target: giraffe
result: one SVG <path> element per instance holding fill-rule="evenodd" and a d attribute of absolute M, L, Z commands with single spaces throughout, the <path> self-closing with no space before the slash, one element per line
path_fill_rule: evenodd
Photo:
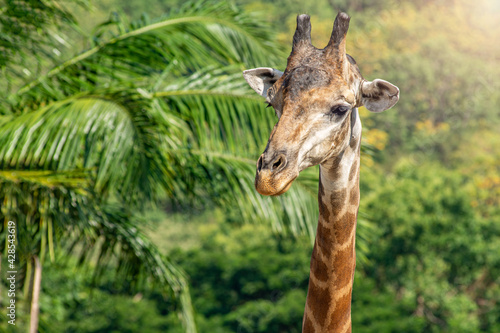
<path fill-rule="evenodd" d="M 273 107 L 278 118 L 262 155 L 258 158 L 255 182 L 256 190 L 263 195 L 280 195 L 286 192 L 303 169 L 319 164 L 319 189 L 318 193 L 319 219 L 311 260 L 309 284 L 301 332 L 351 332 L 351 301 L 355 264 L 355 231 L 360 197 L 359 188 L 360 150 L 362 127 L 357 108 L 363 105 L 372 112 L 381 112 L 392 107 L 399 99 L 399 89 L 389 82 L 379 79 L 368 81 L 363 78 L 355 61 L 345 50 L 346 36 L 350 19 L 346 13 L 338 13 L 328 45 L 322 50 L 311 45 L 311 28 L 310 17 L 304 14 L 297 16 L 297 26 L 293 38 L 293 46 L 284 72 L 271 68 L 262 67 L 244 71 L 243 75 L 249 85 Z"/>

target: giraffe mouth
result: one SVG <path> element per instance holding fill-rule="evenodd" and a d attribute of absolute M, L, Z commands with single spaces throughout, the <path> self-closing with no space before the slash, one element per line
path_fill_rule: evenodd
<path fill-rule="evenodd" d="M 285 185 L 280 191 L 274 194 L 271 194 L 271 196 L 278 196 L 283 194 L 289 190 L 292 184 L 296 178 L 296 177 L 292 179 L 287 183 Z"/>
<path fill-rule="evenodd" d="M 274 179 L 268 175 L 263 175 L 261 173 L 257 175 L 255 181 L 255 187 L 257 191 L 262 195 L 269 196 L 278 196 L 283 194 L 289 190 L 293 182 L 297 178 L 294 174 L 287 182 L 281 181 L 285 177 L 280 177 L 280 180 Z"/>

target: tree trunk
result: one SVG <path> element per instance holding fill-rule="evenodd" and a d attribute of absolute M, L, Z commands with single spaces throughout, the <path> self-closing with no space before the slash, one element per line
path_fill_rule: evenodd
<path fill-rule="evenodd" d="M 39 297 L 41 288 L 42 268 L 39 258 L 35 255 L 33 258 L 34 264 L 34 274 L 32 292 L 31 308 L 30 323 L 30 328 L 29 333 L 38 333 L 39 309 Z"/>

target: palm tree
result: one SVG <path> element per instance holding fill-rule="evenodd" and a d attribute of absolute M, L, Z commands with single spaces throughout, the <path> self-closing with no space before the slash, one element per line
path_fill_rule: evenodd
<path fill-rule="evenodd" d="M 316 175 L 304 173 L 286 196 L 276 199 L 262 198 L 253 189 L 254 164 L 275 118 L 247 88 L 240 75 L 243 68 L 277 64 L 281 53 L 271 42 L 270 30 L 259 19 L 224 2 L 202 1 L 188 3 L 181 8 L 153 21 L 146 18 L 129 24 L 117 15 L 96 28 L 85 49 L 62 60 L 52 54 L 66 54 L 53 48 L 71 44 L 56 28 L 50 37 L 56 41 L 39 45 L 39 52 L 26 52 L 28 61 L 15 62 L 13 57 L 4 59 L 2 71 L 10 81 L 1 85 L 5 95 L 0 105 L 0 217 L 5 223 L 0 236 L 6 237 L 7 221 L 16 221 L 19 263 L 25 272 L 24 281 L 29 282 L 32 272 L 41 280 L 41 266 L 47 254 L 53 261 L 57 256 L 78 255 L 80 260 L 94 263 L 96 278 L 106 267 L 116 267 L 118 278 L 134 283 L 152 281 L 177 300 L 181 307 L 186 331 L 194 332 L 195 328 L 188 287 L 184 274 L 170 259 L 162 255 L 141 231 L 141 211 L 164 199 L 183 205 L 194 205 L 208 201 L 224 206 L 236 207 L 243 221 L 269 223 L 278 232 L 314 234 L 312 225 L 304 221 L 316 221 Z M 58 18 L 72 16 L 64 11 L 47 17 Z M 3 20 L 12 12 L 6 7 L 0 11 Z M 48 18 L 42 25 L 53 26 L 54 22 Z M 57 9 L 57 0 L 45 2 Z M 34 283 L 29 289 L 36 291 L 41 287 Z"/>

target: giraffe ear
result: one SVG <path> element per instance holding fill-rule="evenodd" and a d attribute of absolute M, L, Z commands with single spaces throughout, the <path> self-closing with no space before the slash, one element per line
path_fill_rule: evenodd
<path fill-rule="evenodd" d="M 362 97 L 362 102 L 365 107 L 369 110 L 373 112 L 381 112 L 386 110 L 394 106 L 399 99 L 399 88 L 387 81 L 379 79 L 374 79 L 376 80 L 370 82 L 368 81 L 363 82 L 361 89 Z"/>
<path fill-rule="evenodd" d="M 284 73 L 280 71 L 272 68 L 263 67 L 252 69 L 243 71 L 243 76 L 252 89 L 256 91 L 260 95 L 266 98 L 267 96 L 267 91 Z"/>

